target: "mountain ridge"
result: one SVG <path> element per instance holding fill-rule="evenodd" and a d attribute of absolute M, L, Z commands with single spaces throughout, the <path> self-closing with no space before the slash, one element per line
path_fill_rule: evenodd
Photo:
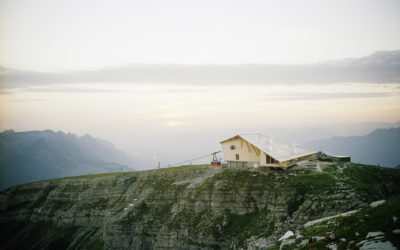
<path fill-rule="evenodd" d="M 400 127 L 392 128 L 386 129 L 381 128 L 375 130 L 364 136 L 348 136 L 350 137 L 337 136 L 327 139 L 313 141 L 303 144 L 311 149 L 323 151 L 329 154 L 344 155 L 350 155 L 353 162 L 359 162 L 365 164 L 378 165 L 388 167 L 395 167 L 400 165 L 400 155 L 398 152 L 400 148 Z"/>
<path fill-rule="evenodd" d="M 103 140 L 94 138 L 87 134 L 80 137 L 70 133 L 67 134 L 61 131 L 55 132 L 50 130 L 17 132 L 8 130 L 0 134 L 0 189 L 2 189 L 16 184 L 53 178 L 93 173 L 112 172 L 124 170 L 130 170 L 136 163 L 126 155 L 123 151 L 117 150 L 113 144 Z"/>

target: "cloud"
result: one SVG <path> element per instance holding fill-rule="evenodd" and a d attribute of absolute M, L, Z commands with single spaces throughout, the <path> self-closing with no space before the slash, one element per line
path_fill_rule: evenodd
<path fill-rule="evenodd" d="M 9 68 L 0 68 L 0 82 L 2 90 L 7 89 L 33 87 L 63 84 L 86 83 L 113 83 L 156 84 L 213 85 L 257 85 L 280 84 L 300 84 L 304 83 L 311 84 L 350 83 L 400 83 L 400 50 L 398 51 L 381 51 L 366 57 L 339 60 L 322 63 L 299 65 L 269 64 L 216 65 L 191 65 L 169 64 L 135 64 L 102 68 L 97 70 L 85 71 L 55 72 L 40 72 L 21 70 Z"/>
<path fill-rule="evenodd" d="M 311 101 L 318 100 L 332 99 L 365 98 L 376 98 L 383 97 L 400 96 L 400 93 L 392 92 L 394 93 L 380 92 L 354 92 L 332 93 L 326 93 L 322 92 L 320 93 L 295 93 L 281 94 L 283 93 L 272 95 L 266 95 L 262 97 L 263 99 L 267 98 L 277 100 L 307 100 Z"/>

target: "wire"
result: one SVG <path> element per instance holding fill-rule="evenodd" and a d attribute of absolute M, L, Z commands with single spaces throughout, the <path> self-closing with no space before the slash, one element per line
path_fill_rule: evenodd
<path fill-rule="evenodd" d="M 217 153 L 219 153 L 222 151 L 216 151 L 218 152 L 214 152 L 210 154 L 208 154 L 204 156 L 199 157 L 192 159 L 184 161 L 179 163 L 173 164 L 173 166 L 178 166 L 184 163 L 200 159 L 210 156 Z"/>

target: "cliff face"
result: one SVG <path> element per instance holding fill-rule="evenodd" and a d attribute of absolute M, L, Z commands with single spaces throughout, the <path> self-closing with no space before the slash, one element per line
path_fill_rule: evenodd
<path fill-rule="evenodd" d="M 376 249 L 395 250 L 400 248 L 400 223 L 398 219 L 400 216 L 400 199 L 396 199 L 387 201 L 382 200 L 371 203 L 369 207 L 358 209 L 308 222 L 304 225 L 304 229 L 295 232 L 288 231 L 272 248 L 281 250 L 288 249 L 347 249 Z"/>
<path fill-rule="evenodd" d="M 50 180 L 17 186 L 6 190 L 0 193 L 0 225 L 5 231 L 0 234 L 1 245 L 5 248 L 50 248 L 56 246 L 76 248 L 145 249 L 208 249 L 257 248 L 260 241 L 265 246 L 269 244 L 274 245 L 275 241 L 288 230 L 300 230 L 307 221 L 367 206 L 371 201 L 400 197 L 400 171 L 396 170 L 348 163 L 332 165 L 325 163 L 311 162 L 303 168 L 282 172 L 262 168 L 232 169 L 224 167 L 190 166 L 146 171 L 84 176 Z M 317 171 L 316 164 L 320 164 L 322 171 Z"/>

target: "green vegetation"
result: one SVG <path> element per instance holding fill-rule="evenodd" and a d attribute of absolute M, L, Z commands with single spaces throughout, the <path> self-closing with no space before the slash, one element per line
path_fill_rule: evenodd
<path fill-rule="evenodd" d="M 43 223 L 11 222 L 6 224 L 1 224 L 8 228 L 0 234 L 0 245 L 6 249 L 66 249 L 67 247 L 85 249 L 105 249 L 103 240 L 101 238 L 96 228 L 63 227 L 56 227 L 49 223 Z M 76 245 L 70 245 L 73 238 L 77 238 Z M 18 238 L 23 238 L 23 241 L 19 241 Z"/>
<path fill-rule="evenodd" d="M 285 179 L 283 185 L 279 188 L 287 190 L 295 190 L 298 194 L 302 195 L 306 194 L 315 194 L 317 195 L 322 193 L 327 194 L 333 193 L 335 190 L 335 182 L 334 178 L 330 175 L 325 173 L 308 173 L 310 174 L 304 173 L 306 174 L 299 174 L 295 176 L 290 176 L 289 178 Z"/>
<path fill-rule="evenodd" d="M 390 183 L 400 183 L 400 171 L 395 169 L 364 165 L 356 164 L 352 164 L 352 167 L 348 167 L 343 170 L 343 176 L 349 178 L 349 183 L 354 186 L 358 190 L 367 193 L 373 197 L 383 191 L 386 194 L 393 192 L 392 188 L 399 190 L 397 186 L 391 186 Z"/>
<path fill-rule="evenodd" d="M 202 164 L 198 165 L 188 165 L 178 166 L 166 168 L 161 168 L 156 170 L 152 170 L 152 171 L 163 172 L 168 172 L 185 171 L 190 170 L 190 171 L 203 169 L 206 168 L 207 168 L 211 165 L 207 164 Z"/>
<path fill-rule="evenodd" d="M 211 190 L 218 181 L 221 185 L 220 189 L 233 191 L 237 193 L 241 191 L 245 191 L 247 193 L 254 191 L 264 190 L 276 187 L 276 179 L 270 177 L 270 175 L 256 171 L 246 170 L 226 169 L 221 172 L 206 180 L 196 191 L 198 196 L 202 191 Z"/>
<path fill-rule="evenodd" d="M 319 223 L 306 229 L 303 233 L 305 237 L 309 237 L 319 235 L 325 236 L 329 232 L 334 232 L 336 239 L 345 238 L 347 243 L 341 242 L 343 243 L 338 242 L 341 249 L 351 248 L 355 248 L 356 243 L 364 239 L 369 232 L 373 232 L 380 231 L 385 233 L 387 239 L 399 248 L 400 246 L 400 238 L 392 232 L 395 229 L 400 229 L 400 220 L 395 221 L 393 217 L 400 218 L 400 200 L 391 200 L 375 208 L 366 208 L 356 213 L 346 217 L 340 217 Z M 309 247 L 315 247 L 312 243 Z M 327 242 L 325 239 L 325 245 Z"/>
<path fill-rule="evenodd" d="M 127 172 L 114 172 L 110 173 L 104 173 L 100 174 L 84 175 L 68 177 L 65 177 L 54 179 L 51 180 L 71 180 L 88 179 L 93 179 L 107 177 L 117 177 L 125 174 Z M 46 181 L 42 181 L 42 182 L 46 182 L 47 180 Z"/>
<path fill-rule="evenodd" d="M 256 236 L 260 237 L 265 236 L 269 236 L 273 231 L 275 223 L 271 218 L 268 211 L 266 209 L 240 215 L 235 213 L 228 209 L 222 212 L 214 212 L 209 210 L 205 210 L 201 212 L 193 213 L 190 209 L 185 209 L 176 214 L 176 215 L 169 225 L 170 229 L 175 230 L 183 226 L 187 226 L 190 230 L 190 235 L 212 235 L 212 237 L 220 241 L 235 242 L 238 246 L 245 247 L 247 239 L 252 236 Z"/>
<path fill-rule="evenodd" d="M 292 199 L 289 199 L 287 203 L 288 215 L 292 216 L 294 212 L 298 210 L 305 200 L 307 195 L 314 195 L 316 196 L 324 194 L 325 195 L 333 194 L 335 192 L 336 184 L 334 179 L 331 175 L 324 173 L 312 173 L 310 174 L 298 174 L 290 177 L 284 180 L 284 183 L 280 187 L 281 190 L 285 190 L 287 192 L 294 192 Z"/>
<path fill-rule="evenodd" d="M 225 210 L 223 214 L 216 218 L 213 224 L 213 235 L 217 238 L 223 238 L 235 241 L 239 247 L 245 247 L 246 241 L 249 238 L 253 236 L 260 237 L 265 237 L 270 235 L 273 231 L 275 225 L 275 221 L 270 218 L 268 210 L 264 209 L 262 210 L 244 214 L 240 215 L 233 213 L 229 210 Z"/>
<path fill-rule="evenodd" d="M 63 242 L 64 236 L 58 234 L 65 229 L 65 239 L 75 240 L 85 248 L 102 248 L 109 243 L 104 235 L 110 235 L 109 229 L 114 230 L 110 237 L 120 237 L 112 243 L 143 236 L 150 241 L 156 237 L 165 237 L 166 232 L 177 233 L 179 241 L 201 247 L 219 247 L 220 243 L 225 245 L 246 248 L 248 239 L 271 238 L 278 232 L 321 216 L 325 214 L 340 213 L 366 202 L 386 198 L 400 194 L 400 171 L 369 166 L 343 163 L 337 163 L 322 167 L 324 172 L 319 172 L 311 167 L 280 171 L 263 168 L 243 168 L 211 167 L 207 165 L 194 165 L 144 171 L 80 176 L 45 181 L 18 186 L 0 193 L 6 199 L 0 214 L 11 218 L 24 215 L 20 221 L 35 217 L 35 223 L 21 223 L 9 228 L 5 236 L 0 233 L 0 238 L 7 242 L 8 233 L 17 235 L 21 232 L 39 231 L 44 234 L 31 234 L 50 242 Z M 357 225 L 356 221 L 342 221 L 338 220 L 331 225 L 308 228 L 304 235 L 309 238 L 314 234 L 323 234 L 333 230 L 350 241 L 351 228 L 347 230 L 345 225 L 349 224 Z M 328 242 L 310 242 L 311 247 L 324 247 Z M 394 226 L 371 224 L 371 228 L 375 227 L 380 228 Z M 358 218 L 360 223 L 366 222 L 369 215 Z M 359 231 L 361 237 L 365 237 L 367 229 Z M 43 225 L 46 229 L 37 230 Z M 388 219 L 391 215 L 382 218 Z M 124 242 L 128 245 L 133 242 Z"/>
<path fill-rule="evenodd" d="M 397 235 L 393 233 L 393 229 L 400 229 L 400 221 L 395 218 L 400 218 L 400 200 L 391 200 L 375 208 L 365 208 L 349 216 L 333 218 L 316 224 L 307 228 L 303 231 L 301 233 L 305 239 L 310 239 L 315 236 L 323 237 L 323 239 L 319 241 L 313 241 L 302 247 L 296 246 L 301 240 L 297 240 L 296 244 L 285 246 L 284 249 L 324 249 L 326 245 L 333 243 L 337 245 L 338 249 L 357 249 L 357 244 L 366 238 L 367 234 L 370 232 L 376 232 L 380 231 L 385 233 L 385 239 L 388 240 L 398 248 L 400 247 L 400 239 Z M 279 249 L 280 241 L 275 249 Z"/>
<path fill-rule="evenodd" d="M 212 191 L 213 188 L 215 183 L 214 182 L 210 180 L 211 181 L 206 181 L 202 184 L 196 189 L 195 198 L 198 198 L 201 193 L 204 192 L 208 192 Z"/>

